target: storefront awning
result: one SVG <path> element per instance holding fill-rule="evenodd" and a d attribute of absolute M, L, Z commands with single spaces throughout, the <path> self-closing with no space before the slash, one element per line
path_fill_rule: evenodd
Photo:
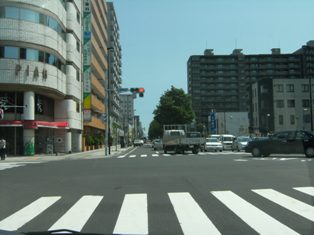
<path fill-rule="evenodd" d="M 65 122 L 52 122 L 44 121 L 26 120 L 14 121 L 0 120 L 0 126 L 5 127 L 23 127 L 26 129 L 32 129 L 45 128 L 64 129 L 69 129 L 69 125 L 68 122 L 64 121 Z"/>

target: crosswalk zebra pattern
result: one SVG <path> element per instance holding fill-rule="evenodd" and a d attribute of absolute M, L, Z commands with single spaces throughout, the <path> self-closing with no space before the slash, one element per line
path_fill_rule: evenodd
<path fill-rule="evenodd" d="M 230 214 L 235 214 L 244 224 L 260 234 L 300 234 L 299 232 L 292 229 L 289 224 L 283 224 L 280 218 L 275 218 L 271 215 L 264 212 L 263 208 L 259 208 L 253 203 L 251 199 L 246 199 L 229 190 L 223 191 L 208 191 L 208 199 L 211 194 L 216 201 L 209 203 L 220 203 L 229 210 Z M 216 225 L 217 221 L 213 221 L 208 217 L 209 213 L 221 213 L 218 211 L 204 211 L 198 203 L 189 192 L 169 192 L 167 194 L 178 223 L 182 231 L 174 232 L 176 234 L 183 232 L 184 235 L 201 234 L 223 234 Z M 114 226 L 112 230 L 114 234 L 145 234 L 156 233 L 156 231 L 151 231 L 149 225 L 149 215 L 155 211 L 148 211 L 149 196 L 145 193 L 136 193 L 134 194 L 125 194 Z M 56 221 L 46 230 L 67 229 L 76 231 L 80 231 L 84 230 L 84 226 L 90 221 L 95 214 L 96 209 L 106 203 L 104 196 L 98 195 L 84 195 L 77 201 Z M 13 213 L 0 221 L 0 229 L 11 231 L 19 230 L 23 231 L 23 227 L 42 214 L 43 212 L 48 211 L 53 204 L 62 203 L 62 196 L 45 196 L 39 198 Z M 297 215 L 311 223 L 310 229 L 314 230 L 314 208 L 313 206 L 273 189 L 268 188 L 264 189 L 257 189 L 247 190 L 272 202 L 276 205 L 286 209 L 294 215 Z M 307 187 L 296 187 L 291 190 L 312 198 L 314 195 L 314 187 L 311 186 Z M 313 234 L 314 231 L 307 231 Z M 105 230 L 100 227 L 100 231 Z M 1 216 L 4 213 L 0 211 Z M 228 217 L 225 213 L 223 216 Z"/>

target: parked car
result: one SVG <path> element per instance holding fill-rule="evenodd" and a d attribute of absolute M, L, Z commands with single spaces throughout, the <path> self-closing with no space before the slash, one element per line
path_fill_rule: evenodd
<path fill-rule="evenodd" d="M 247 145 L 250 140 L 251 142 L 251 138 L 248 136 L 239 136 L 235 138 L 232 145 L 232 151 L 239 151 L 244 150 L 244 149 Z"/>
<path fill-rule="evenodd" d="M 163 144 L 161 139 L 154 139 L 152 143 L 152 148 L 155 150 L 162 150 L 163 148 Z"/>
<path fill-rule="evenodd" d="M 206 138 L 205 146 L 204 150 L 207 151 L 220 151 L 220 153 L 223 149 L 223 146 L 221 142 L 222 141 L 220 141 L 216 138 Z"/>
<path fill-rule="evenodd" d="M 223 150 L 232 150 L 232 146 L 235 136 L 227 134 L 223 134 L 222 136 L 221 134 L 221 139 L 223 146 Z"/>
<path fill-rule="evenodd" d="M 267 138 L 253 140 L 249 142 L 245 148 L 245 152 L 253 153 L 252 154 L 253 157 L 262 157 L 260 156 L 266 157 L 272 154 L 304 154 L 308 157 L 314 157 L 314 135 L 308 131 L 300 130 L 296 131 L 284 131 L 275 133 L 271 136 Z"/>
<path fill-rule="evenodd" d="M 141 139 L 135 139 L 133 143 L 134 146 L 142 146 L 144 143 L 145 142 Z"/>

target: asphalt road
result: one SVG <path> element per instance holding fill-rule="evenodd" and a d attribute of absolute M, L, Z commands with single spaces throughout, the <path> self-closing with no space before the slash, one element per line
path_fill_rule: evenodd
<path fill-rule="evenodd" d="M 185 154 L 164 154 L 147 147 L 139 147 L 109 158 L 85 158 L 47 162 L 19 163 L 0 163 L 8 165 L 0 170 L 0 229 L 24 231 L 46 231 L 51 229 L 66 228 L 84 232 L 127 234 L 296 234 L 314 234 L 314 159 L 308 159 L 303 156 L 271 156 L 267 158 L 252 158 L 248 153 L 236 152 Z"/>

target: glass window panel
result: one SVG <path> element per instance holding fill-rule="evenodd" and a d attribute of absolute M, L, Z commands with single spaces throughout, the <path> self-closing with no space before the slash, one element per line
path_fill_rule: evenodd
<path fill-rule="evenodd" d="M 53 18 L 48 16 L 47 21 L 48 19 L 48 26 L 56 31 L 58 31 L 58 25 L 57 21 L 53 19 Z"/>
<path fill-rule="evenodd" d="M 39 22 L 39 13 L 28 9 L 20 9 L 20 18 L 21 20 L 25 20 L 37 23 Z"/>
<path fill-rule="evenodd" d="M 19 9 L 15 7 L 5 7 L 5 18 L 9 18 L 18 19 L 19 17 Z"/>
<path fill-rule="evenodd" d="M 4 48 L 4 57 L 6 58 L 19 59 L 19 48 L 15 47 L 7 46 Z"/>
<path fill-rule="evenodd" d="M 46 61 L 44 59 L 44 52 L 40 51 L 39 50 L 38 61 L 42 62 Z"/>
<path fill-rule="evenodd" d="M 4 58 L 4 47 L 0 47 L 0 58 Z"/>
<path fill-rule="evenodd" d="M 51 54 L 47 53 L 46 54 L 46 63 L 53 65 L 55 62 L 55 56 Z"/>
<path fill-rule="evenodd" d="M 20 48 L 20 59 L 26 59 L 26 48 Z"/>
<path fill-rule="evenodd" d="M 5 16 L 5 7 L 1 6 L 3 7 L 0 7 L 0 18 L 4 18 Z"/>
<path fill-rule="evenodd" d="M 39 23 L 45 25 L 47 25 L 47 16 L 43 14 L 40 14 L 39 17 Z"/>
<path fill-rule="evenodd" d="M 39 51 L 37 50 L 31 49 L 27 49 L 26 54 L 26 58 L 27 60 L 38 61 L 39 55 Z"/>

